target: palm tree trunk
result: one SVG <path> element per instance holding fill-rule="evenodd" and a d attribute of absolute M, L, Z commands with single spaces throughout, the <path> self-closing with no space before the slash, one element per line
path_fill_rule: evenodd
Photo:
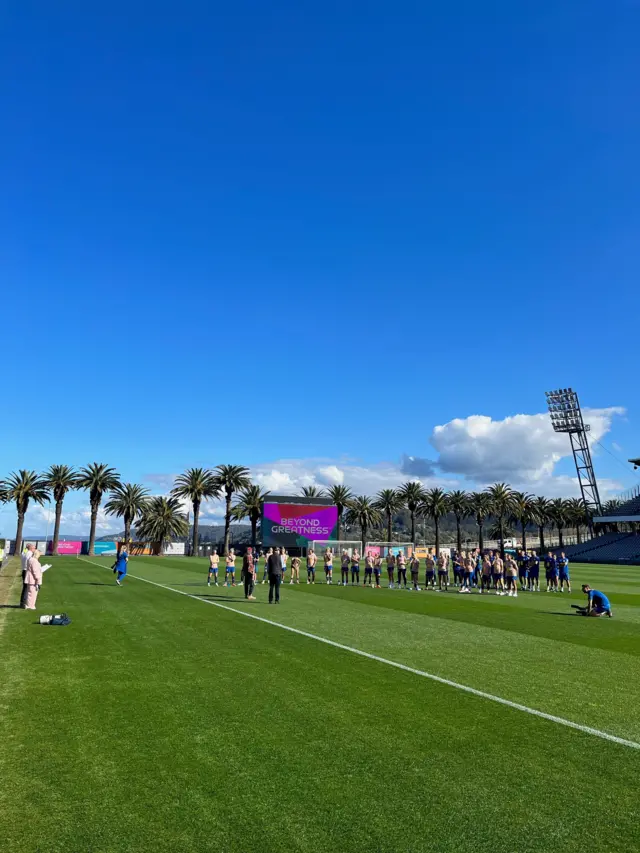
<path fill-rule="evenodd" d="M 387 511 L 387 541 L 390 542 L 392 541 L 392 516 L 390 511 Z"/>
<path fill-rule="evenodd" d="M 127 514 L 125 514 L 124 519 L 124 543 L 127 548 L 129 544 L 131 536 L 131 520 Z"/>
<path fill-rule="evenodd" d="M 504 521 L 502 516 L 500 516 L 499 519 L 500 548 L 500 553 L 503 560 L 505 559 L 504 532 Z"/>
<path fill-rule="evenodd" d="M 362 544 L 362 553 L 364 553 L 366 547 L 367 535 L 367 527 L 366 523 L 361 526 L 361 528 L 363 541 Z"/>
<path fill-rule="evenodd" d="M 525 553 L 527 550 L 526 526 L 526 525 L 524 521 L 521 522 L 522 530 L 522 548 Z"/>
<path fill-rule="evenodd" d="M 252 514 L 251 519 L 251 537 L 252 547 L 255 553 L 257 545 L 257 531 L 258 517 Z"/>
<path fill-rule="evenodd" d="M 16 556 L 20 556 L 22 549 L 22 541 L 23 529 L 25 513 L 18 512 L 17 525 L 15 546 L 15 550 L 14 552 Z"/>
<path fill-rule="evenodd" d="M 52 555 L 57 556 L 58 554 L 59 534 L 61 521 L 61 517 L 63 502 L 62 498 L 56 501 L 55 512 L 55 517 L 52 550 Z"/>
<path fill-rule="evenodd" d="M 231 515 L 231 493 L 227 492 L 226 497 L 225 526 L 223 550 L 223 554 L 226 558 L 229 552 L 230 533 Z"/>
<path fill-rule="evenodd" d="M 434 516 L 435 534 L 435 545 L 436 557 L 439 557 L 440 545 L 439 516 Z"/>
<path fill-rule="evenodd" d="M 88 556 L 95 556 L 95 541 L 97 518 L 99 504 L 92 504 L 91 507 L 90 530 L 88 549 Z"/>
<path fill-rule="evenodd" d="M 564 547 L 563 536 L 563 531 L 562 524 L 558 522 L 557 528 L 558 526 L 559 542 L 559 547 L 562 548 Z"/>
<path fill-rule="evenodd" d="M 540 553 L 544 552 L 545 548 L 544 529 L 544 525 L 539 525 L 539 539 L 540 537 L 539 547 Z"/>
<path fill-rule="evenodd" d="M 193 526 L 192 541 L 191 556 L 197 556 L 198 552 L 198 543 L 199 521 L 199 515 L 200 501 L 196 499 L 197 500 L 193 500 Z"/>
<path fill-rule="evenodd" d="M 479 549 L 482 553 L 484 549 L 483 528 L 483 521 L 479 521 L 478 523 L 479 531 Z"/>
<path fill-rule="evenodd" d="M 413 509 L 411 512 L 411 543 L 415 545 L 415 512 Z"/>
<path fill-rule="evenodd" d="M 457 540 L 457 546 L 458 554 L 461 554 L 462 550 L 461 527 L 460 518 L 456 516 Z"/>
<path fill-rule="evenodd" d="M 341 540 L 342 524 L 342 518 L 343 508 L 339 506 L 337 508 L 338 513 L 337 528 L 337 540 L 339 541 Z"/>
<path fill-rule="evenodd" d="M 577 543 L 581 545 L 581 532 L 580 525 L 576 523 L 576 535 Z"/>

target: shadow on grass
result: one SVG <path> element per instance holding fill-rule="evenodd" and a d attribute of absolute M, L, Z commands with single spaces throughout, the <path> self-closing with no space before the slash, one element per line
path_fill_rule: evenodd
<path fill-rule="evenodd" d="M 12 604 L 0 604 L 0 609 L 21 609 L 20 605 L 18 604 L 10 605 Z"/>
<path fill-rule="evenodd" d="M 216 600 L 225 602 L 229 604 L 254 604 L 258 602 L 250 602 L 246 599 L 242 598 L 233 598 L 228 596 L 220 595 L 203 595 L 195 596 L 204 600 Z"/>
<path fill-rule="evenodd" d="M 566 616 L 570 616 L 572 617 L 578 614 L 575 613 L 559 612 L 543 612 L 539 615 L 551 615 Z"/>
<path fill-rule="evenodd" d="M 103 582 L 77 582 L 77 581 L 73 584 L 82 585 L 103 586 L 109 586 L 112 584 L 108 584 Z"/>

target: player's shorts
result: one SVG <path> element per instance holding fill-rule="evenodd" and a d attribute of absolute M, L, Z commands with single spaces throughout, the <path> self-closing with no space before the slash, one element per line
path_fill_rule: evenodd
<path fill-rule="evenodd" d="M 540 569 L 537 568 L 533 569 L 529 569 L 528 571 L 528 575 L 529 579 L 534 579 L 532 578 L 538 579 L 539 577 L 539 570 Z"/>
<path fill-rule="evenodd" d="M 209 574 L 218 574 L 218 568 L 216 567 L 210 567 L 209 570 Z"/>
<path fill-rule="evenodd" d="M 470 580 L 473 578 L 474 574 L 474 572 L 470 572 L 466 571 L 464 573 L 464 579 L 466 580 Z"/>
<path fill-rule="evenodd" d="M 448 575 L 448 571 L 444 570 L 438 570 L 438 576 L 441 577 L 447 577 Z"/>
<path fill-rule="evenodd" d="M 504 579 L 503 578 L 503 573 L 496 573 L 495 571 L 492 575 L 492 577 L 496 580 Z"/>
<path fill-rule="evenodd" d="M 435 576 L 435 570 L 427 570 L 426 573 L 426 577 L 430 578 L 434 578 Z"/>
<path fill-rule="evenodd" d="M 570 576 L 568 572 L 560 572 L 559 576 L 559 580 L 562 581 L 566 581 L 566 582 L 570 581 Z"/>
<path fill-rule="evenodd" d="M 357 573 L 359 573 L 360 569 L 359 565 L 356 564 L 351 566 L 351 571 Z"/>
<path fill-rule="evenodd" d="M 599 614 L 609 613 L 610 612 L 610 608 L 604 607 L 600 605 L 597 605 L 592 608 L 594 612 L 595 612 Z"/>
<path fill-rule="evenodd" d="M 376 577 L 380 577 L 381 575 L 381 569 L 379 568 L 375 568 L 374 566 L 373 572 Z"/>
<path fill-rule="evenodd" d="M 518 576 L 521 578 L 527 579 L 526 578 L 528 574 L 528 569 L 522 568 L 518 570 Z"/>

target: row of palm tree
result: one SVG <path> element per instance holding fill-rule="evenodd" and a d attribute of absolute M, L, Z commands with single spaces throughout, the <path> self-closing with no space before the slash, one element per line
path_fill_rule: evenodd
<path fill-rule="evenodd" d="M 147 489 L 137 484 L 123 483 L 115 469 L 103 463 L 92 463 L 77 470 L 67 465 L 52 465 L 44 474 L 22 469 L 0 482 L 0 502 L 14 502 L 17 511 L 16 552 L 21 550 L 25 515 L 31 502 L 42 506 L 53 498 L 55 502 L 55 515 L 53 539 L 53 553 L 57 555 L 64 499 L 71 490 L 85 490 L 89 493 L 90 516 L 89 555 L 94 554 L 98 514 L 106 493 L 110 496 L 104 507 L 106 514 L 123 518 L 125 541 L 130 541 L 133 525 L 139 538 L 161 544 L 188 533 L 189 523 L 182 504 L 185 499 L 191 502 L 194 514 L 193 535 L 194 553 L 198 538 L 198 523 L 202 500 L 224 497 L 225 504 L 225 531 L 224 550 L 228 552 L 231 520 L 234 514 L 240 513 L 240 507 L 232 507 L 233 494 L 240 491 L 246 500 L 251 486 L 248 468 L 234 465 L 219 465 L 214 470 L 194 468 L 177 477 L 170 495 L 165 497 L 150 497 Z"/>
<path fill-rule="evenodd" d="M 409 481 L 397 489 L 382 489 L 374 499 L 353 496 L 347 487 L 340 485 L 324 490 L 314 486 L 305 486 L 300 495 L 307 497 L 329 497 L 338 507 L 338 539 L 341 539 L 341 525 L 344 509 L 348 510 L 346 522 L 361 527 L 362 541 L 366 541 L 366 531 L 380 525 L 382 517 L 386 522 L 386 539 L 392 541 L 393 518 L 404 509 L 409 512 L 411 527 L 411 541 L 416 542 L 416 520 L 429 518 L 434 522 L 436 551 L 440 546 L 440 520 L 451 513 L 455 517 L 457 549 L 462 551 L 462 521 L 473 516 L 478 527 L 479 548 L 484 548 L 484 531 L 487 520 L 494 518 L 496 538 L 503 542 L 508 524 L 520 524 L 523 548 L 527 548 L 527 532 L 533 525 L 538 528 L 541 550 L 545 549 L 545 529 L 557 526 L 560 548 L 564 543 L 563 531 L 571 525 L 575 528 L 577 541 L 581 542 L 581 529 L 590 522 L 583 500 L 577 498 L 567 499 L 538 497 L 514 490 L 505 483 L 497 483 L 480 492 L 468 493 L 462 490 L 445 491 L 440 488 L 425 489 L 419 481 Z M 605 505 L 605 511 L 616 507 Z"/>
<path fill-rule="evenodd" d="M 122 482 L 114 469 L 102 463 L 92 463 L 76 471 L 68 465 L 53 465 L 41 476 L 34 471 L 20 470 L 0 483 L 0 501 L 15 502 L 17 512 L 16 549 L 21 547 L 24 520 L 30 501 L 42 505 L 52 498 L 56 502 L 52 553 L 57 554 L 63 505 L 66 496 L 72 489 L 83 489 L 89 492 L 90 516 L 89 554 L 94 553 L 98 514 L 105 494 L 110 496 L 104 507 L 106 514 L 123 518 L 125 541 L 130 541 L 133 526 L 138 538 L 162 544 L 189 533 L 189 520 L 183 503 L 188 500 L 193 511 L 191 554 L 197 554 L 199 519 L 202 501 L 224 498 L 224 554 L 229 550 L 231 521 L 248 518 L 251 525 L 251 539 L 255 547 L 263 505 L 269 493 L 251 482 L 249 470 L 243 466 L 221 465 L 214 469 L 191 468 L 177 477 L 169 496 L 152 498 L 142 485 Z M 545 548 L 544 531 L 550 526 L 557 526 L 560 546 L 563 542 L 563 530 L 570 525 L 575 527 L 577 540 L 581 542 L 581 528 L 590 522 L 584 504 L 580 499 L 548 499 L 516 491 L 504 483 L 497 483 L 480 492 L 468 493 L 462 490 L 445 491 L 438 487 L 426 489 L 418 481 L 410 481 L 396 489 L 384 488 L 374 497 L 354 495 L 346 485 L 335 485 L 325 490 L 315 486 L 305 486 L 300 493 L 306 498 L 328 497 L 338 509 L 337 539 L 341 540 L 343 523 L 360 528 L 362 541 L 367 541 L 367 532 L 386 524 L 387 542 L 392 540 L 394 516 L 406 509 L 410 517 L 412 542 L 416 542 L 416 520 L 430 518 L 434 523 L 436 552 L 440 546 L 440 520 L 450 513 L 455 517 L 458 549 L 462 549 L 462 521 L 473 516 L 478 527 L 479 545 L 484 547 L 484 529 L 489 518 L 494 519 L 497 538 L 503 541 L 508 524 L 520 524 L 523 548 L 527 543 L 527 529 L 538 526 L 541 550 Z M 613 501 L 604 509 L 614 509 Z"/>

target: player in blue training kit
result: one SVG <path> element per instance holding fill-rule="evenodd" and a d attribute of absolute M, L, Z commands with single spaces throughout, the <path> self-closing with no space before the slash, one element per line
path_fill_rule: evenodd
<path fill-rule="evenodd" d="M 548 552 L 548 554 L 545 558 L 545 562 L 546 584 L 547 584 L 546 591 L 557 591 L 558 585 L 558 571 L 556 559 L 552 552 Z"/>
<path fill-rule="evenodd" d="M 540 560 L 535 551 L 532 551 L 529 556 L 528 563 L 528 587 L 529 591 L 539 591 L 539 572 Z"/>
<path fill-rule="evenodd" d="M 571 588 L 569 570 L 569 561 L 563 551 L 557 561 L 557 563 L 559 574 L 559 588 L 562 593 L 564 589 L 565 584 L 568 592 L 571 593 Z"/>
<path fill-rule="evenodd" d="M 582 591 L 586 593 L 588 597 L 588 602 L 587 607 L 575 607 L 580 615 L 598 617 L 606 614 L 610 618 L 612 618 L 612 612 L 610 603 L 607 597 L 600 591 L 591 589 L 589 584 L 582 585 Z"/>
<path fill-rule="evenodd" d="M 527 590 L 528 580 L 528 555 L 525 551 L 521 550 L 516 554 L 516 559 L 518 570 L 518 575 L 521 591 Z"/>

